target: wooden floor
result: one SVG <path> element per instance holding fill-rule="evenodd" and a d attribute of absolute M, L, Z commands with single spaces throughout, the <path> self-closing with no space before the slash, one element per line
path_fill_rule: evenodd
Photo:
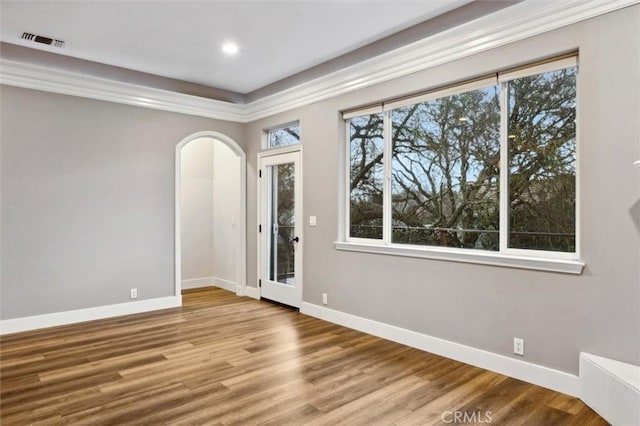
<path fill-rule="evenodd" d="M 503 425 L 599 425 L 607 423 L 577 399 L 507 377 L 318 320 L 277 305 L 236 296 L 222 289 L 190 290 L 184 293 L 184 307 L 5 336 L 1 340 L 1 425 L 54 424 L 116 425 L 130 424 L 239 425 L 417 425 L 469 423 Z"/>

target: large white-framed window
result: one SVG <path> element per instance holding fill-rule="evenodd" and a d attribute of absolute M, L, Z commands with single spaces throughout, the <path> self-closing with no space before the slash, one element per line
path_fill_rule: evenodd
<path fill-rule="evenodd" d="M 584 265 L 579 261 L 577 187 L 577 56 L 570 56 L 421 94 L 387 102 L 342 114 L 346 125 L 346 221 L 344 241 L 336 242 L 336 248 L 421 257 L 429 257 L 576 273 L 580 273 Z"/>

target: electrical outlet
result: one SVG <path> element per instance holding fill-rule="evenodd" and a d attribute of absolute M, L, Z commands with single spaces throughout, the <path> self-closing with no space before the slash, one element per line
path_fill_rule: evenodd
<path fill-rule="evenodd" d="M 322 296 L 322 301 L 324 305 L 327 305 L 328 304 L 328 300 L 327 293 L 323 293 Z"/>
<path fill-rule="evenodd" d="M 132 288 L 131 290 L 130 288 L 130 299 L 136 299 L 138 296 L 137 290 L 136 288 Z"/>
<path fill-rule="evenodd" d="M 524 356 L 524 340 L 520 338 L 514 338 L 513 341 L 513 350 L 514 354 L 520 355 Z"/>

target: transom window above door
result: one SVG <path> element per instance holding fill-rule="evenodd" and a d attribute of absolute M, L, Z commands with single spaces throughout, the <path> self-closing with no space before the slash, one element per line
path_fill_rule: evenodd
<path fill-rule="evenodd" d="M 267 130 L 267 144 L 266 148 L 270 149 L 273 148 L 278 148 L 298 144 L 300 143 L 300 125 L 298 121 L 294 123 Z"/>

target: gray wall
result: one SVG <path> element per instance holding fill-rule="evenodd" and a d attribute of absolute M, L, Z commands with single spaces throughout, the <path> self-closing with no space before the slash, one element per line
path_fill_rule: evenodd
<path fill-rule="evenodd" d="M 174 147 L 185 137 L 197 131 L 210 130 L 221 132 L 243 145 L 243 125 L 184 115 L 11 87 L 1 86 L 1 211 L 2 249 L 1 318 L 5 319 L 119 303 L 129 301 L 129 288 L 137 287 L 140 300 L 174 295 Z"/>
<path fill-rule="evenodd" d="M 239 277 L 240 254 L 241 224 L 241 187 L 242 159 L 230 148 L 221 141 L 216 141 L 214 145 L 213 166 L 213 248 L 213 274 L 214 278 L 237 284 L 243 281 Z"/>
<path fill-rule="evenodd" d="M 209 138 L 198 138 L 184 145 L 180 150 L 181 164 L 181 242 L 181 272 L 182 280 L 213 277 L 213 261 L 214 257 L 213 246 L 214 235 L 213 228 L 214 193 L 213 188 L 214 169 L 213 165 L 215 140 Z"/>
<path fill-rule="evenodd" d="M 640 6 L 635 6 L 562 29 L 385 83 L 252 123 L 247 128 L 249 171 L 248 282 L 255 286 L 256 278 L 256 205 L 255 168 L 262 129 L 300 119 L 303 152 L 305 237 L 303 301 L 321 306 L 321 293 L 328 293 L 331 308 L 511 357 L 514 336 L 526 339 L 526 361 L 577 374 L 579 352 L 584 351 L 640 365 L 640 170 L 630 164 L 640 157 L 639 132 L 640 53 Z M 580 53 L 579 90 L 579 177 L 582 258 L 588 264 L 582 275 L 578 276 L 431 260 L 339 251 L 333 248 L 339 229 L 339 151 L 343 149 L 343 123 L 338 115 L 341 110 L 511 67 L 577 49 Z M 307 227 L 308 215 L 317 215 L 318 227 Z"/>

